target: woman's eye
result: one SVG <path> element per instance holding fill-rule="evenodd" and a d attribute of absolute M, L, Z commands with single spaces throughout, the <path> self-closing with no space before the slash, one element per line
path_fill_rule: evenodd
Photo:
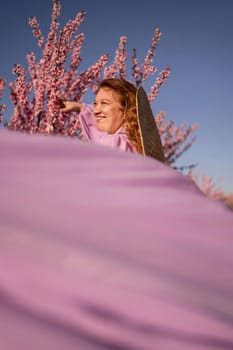
<path fill-rule="evenodd" d="M 100 101 L 99 103 L 95 102 L 93 102 L 93 107 L 96 108 L 98 107 L 98 104 L 102 106 L 106 106 L 110 105 L 110 102 L 106 101 Z"/>

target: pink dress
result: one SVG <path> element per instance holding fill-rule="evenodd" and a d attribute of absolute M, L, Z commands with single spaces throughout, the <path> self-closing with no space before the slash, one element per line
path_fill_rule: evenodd
<path fill-rule="evenodd" d="M 119 149 L 123 151 L 137 153 L 137 152 L 128 139 L 126 134 L 123 128 L 118 129 L 117 133 L 112 134 L 106 133 L 108 132 L 99 131 L 96 127 L 95 117 L 94 116 L 92 106 L 88 104 L 84 104 L 82 109 L 79 114 L 79 118 L 84 137 L 84 140 L 89 141 Z"/>

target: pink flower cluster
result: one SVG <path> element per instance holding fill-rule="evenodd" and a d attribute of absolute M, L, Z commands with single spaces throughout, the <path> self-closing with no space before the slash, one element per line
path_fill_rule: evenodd
<path fill-rule="evenodd" d="M 127 38 L 124 36 L 122 36 L 119 43 L 118 48 L 116 51 L 115 56 L 113 63 L 104 69 L 104 77 L 105 79 L 110 78 L 119 78 L 126 79 L 127 75 L 127 70 L 126 61 L 127 57 L 126 46 Z"/>
<path fill-rule="evenodd" d="M 203 193 L 208 197 L 214 199 L 219 200 L 223 202 L 232 210 L 233 210 L 233 193 L 226 194 L 221 188 L 221 184 L 219 184 L 210 177 L 205 174 L 202 174 L 202 176 L 200 176 L 196 173 L 193 171 L 189 171 L 188 175 L 198 186 Z M 223 178 L 222 178 L 217 181 L 223 182 Z"/>
<path fill-rule="evenodd" d="M 0 78 L 0 100 L 2 97 L 2 91 L 4 90 L 5 86 L 5 79 Z M 0 104 L 0 124 L 2 121 L 2 116 L 3 118 L 2 112 L 4 112 L 6 108 L 7 107 L 3 104 Z"/>
<path fill-rule="evenodd" d="M 174 164 L 177 159 L 185 152 L 189 149 L 196 139 L 195 135 L 188 141 L 189 136 L 198 128 L 198 123 L 191 126 L 187 126 L 186 123 L 182 123 L 179 127 L 175 126 L 174 122 L 172 121 L 167 122 L 164 117 L 161 121 L 161 115 L 159 115 L 159 121 L 156 121 L 161 135 L 162 141 L 165 157 L 166 163 L 171 165 Z"/>
<path fill-rule="evenodd" d="M 156 54 L 156 50 L 157 46 L 162 34 L 159 28 L 155 29 L 154 35 L 152 39 L 151 46 L 148 51 L 145 57 L 143 64 L 139 68 L 139 62 L 137 58 L 137 51 L 135 47 L 133 50 L 133 54 L 131 58 L 133 64 L 132 69 L 132 76 L 137 86 L 141 85 L 143 82 L 147 80 L 149 76 L 154 74 L 157 72 L 157 68 L 153 65 L 153 61 Z"/>
<path fill-rule="evenodd" d="M 171 70 L 169 66 L 166 66 L 165 70 L 160 72 L 159 75 L 156 79 L 155 83 L 151 86 L 151 90 L 149 94 L 148 93 L 148 98 L 150 102 L 154 100 L 157 96 L 159 91 L 159 88 L 163 86 L 167 80 L 170 74 Z"/>
<path fill-rule="evenodd" d="M 32 35 L 38 39 L 38 45 L 39 47 L 43 47 L 44 45 L 44 38 L 41 31 L 39 27 L 38 21 L 37 21 L 36 17 L 33 17 L 29 18 L 29 23 L 30 25 L 33 29 L 32 33 L 34 34 Z"/>
<path fill-rule="evenodd" d="M 34 17 L 29 19 L 29 23 L 33 30 L 32 33 L 38 40 L 38 45 L 42 50 L 42 56 L 38 63 L 33 52 L 27 55 L 28 67 L 30 78 L 29 82 L 26 81 L 26 75 L 24 69 L 18 65 L 15 65 L 13 73 L 17 75 L 16 81 L 9 84 L 10 87 L 11 99 L 14 105 L 14 113 L 10 120 L 8 127 L 15 130 L 18 129 L 35 133 L 39 132 L 44 133 L 57 133 L 66 135 L 75 136 L 79 128 L 78 122 L 60 113 L 60 107 L 58 103 L 58 98 L 62 96 L 67 99 L 78 95 L 80 90 L 85 91 L 84 83 L 77 84 L 77 70 L 81 61 L 80 52 L 84 40 L 84 36 L 82 33 L 73 38 L 84 18 L 85 12 L 80 12 L 74 20 L 69 20 L 60 32 L 58 20 L 60 14 L 61 6 L 60 1 L 54 0 L 52 12 L 50 29 L 46 41 L 45 41 L 36 18 Z M 67 61 L 70 55 L 72 61 L 67 68 Z"/>

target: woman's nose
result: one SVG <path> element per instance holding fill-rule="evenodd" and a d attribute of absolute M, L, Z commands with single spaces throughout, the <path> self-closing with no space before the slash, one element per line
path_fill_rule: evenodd
<path fill-rule="evenodd" d="M 96 104 L 93 106 L 93 110 L 94 114 L 98 114 L 100 111 L 100 106 Z"/>

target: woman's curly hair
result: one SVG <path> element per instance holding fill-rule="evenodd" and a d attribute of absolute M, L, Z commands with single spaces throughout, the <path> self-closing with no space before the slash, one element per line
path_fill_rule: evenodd
<path fill-rule="evenodd" d="M 109 78 L 111 79 L 104 79 L 99 83 L 97 93 L 100 88 L 105 88 L 105 87 L 113 89 L 120 97 L 120 102 L 125 110 L 126 113 L 125 118 L 123 125 L 128 138 L 131 144 L 134 146 L 138 153 L 143 154 L 143 150 L 141 140 L 136 108 L 136 94 L 137 90 L 135 86 L 127 80 L 123 79 Z"/>

